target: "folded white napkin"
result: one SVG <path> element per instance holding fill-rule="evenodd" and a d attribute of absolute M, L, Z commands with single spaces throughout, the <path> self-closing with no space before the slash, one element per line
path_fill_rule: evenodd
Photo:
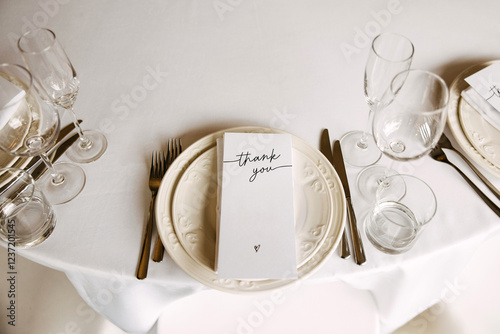
<path fill-rule="evenodd" d="M 16 111 L 25 95 L 25 91 L 21 89 L 1 76 L 0 77 L 0 109 L 3 111 L 0 114 L 0 128 L 3 128 L 9 121 L 11 117 Z"/>
<path fill-rule="evenodd" d="M 468 87 L 468 88 L 462 91 L 461 95 L 474 109 L 478 111 L 485 120 L 493 126 L 500 131 L 500 112 L 496 109 L 487 101 L 472 87 Z"/>

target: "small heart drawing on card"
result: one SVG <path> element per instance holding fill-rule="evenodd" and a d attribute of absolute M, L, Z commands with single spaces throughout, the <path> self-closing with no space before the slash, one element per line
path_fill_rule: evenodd
<path fill-rule="evenodd" d="M 255 245 L 254 248 L 255 252 L 258 252 L 260 248 L 260 243 L 259 245 Z"/>

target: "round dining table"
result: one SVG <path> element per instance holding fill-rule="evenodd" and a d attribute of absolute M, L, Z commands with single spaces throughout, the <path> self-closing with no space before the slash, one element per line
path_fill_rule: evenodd
<path fill-rule="evenodd" d="M 167 252 L 160 264 L 150 260 L 147 278 L 139 280 L 135 276 L 151 197 L 148 183 L 152 150 L 166 150 L 169 138 L 181 138 L 184 150 L 206 135 L 238 126 L 256 126 L 273 128 L 290 133 L 319 149 L 321 131 L 328 128 L 332 141 L 353 130 L 368 130 L 368 107 L 364 99 L 363 82 L 364 69 L 372 39 L 382 32 L 395 32 L 410 38 L 415 48 L 412 67 L 431 71 L 441 76 L 449 86 L 466 68 L 500 58 L 498 12 L 500 5 L 496 0 L 458 1 L 405 0 L 345 1 L 176 0 L 122 1 L 27 0 L 0 2 L 0 62 L 24 64 L 16 44 L 23 32 L 40 27 L 52 29 L 65 50 L 79 76 L 80 86 L 74 109 L 84 128 L 99 130 L 107 137 L 107 151 L 96 161 L 80 165 L 86 173 L 86 183 L 82 192 L 70 202 L 54 206 L 57 224 L 50 238 L 33 248 L 16 250 L 16 254 L 48 267 L 64 272 L 88 306 L 127 332 L 148 332 L 169 304 L 210 289 L 184 271 Z M 362 168 L 346 165 L 352 197 L 367 260 L 363 265 L 341 258 L 336 250 L 312 273 L 296 283 L 329 289 L 331 282 L 341 282 L 366 294 L 373 302 L 374 334 L 391 332 L 460 287 L 456 278 L 482 242 L 500 231 L 500 220 L 452 167 L 426 156 L 414 161 L 391 163 L 398 172 L 422 178 L 434 190 L 438 204 L 437 212 L 410 251 L 397 255 L 384 254 L 373 247 L 363 232 L 364 218 L 372 203 L 359 195 L 355 179 Z M 446 150 L 447 155 L 498 205 L 498 201 L 455 153 Z M 500 176 L 469 157 L 496 187 L 500 189 Z M 62 125 L 72 123 L 69 111 L 60 110 Z M 459 148 L 449 123 L 444 131 Z M 357 295 L 341 294 L 338 305 Z M 390 165 L 390 159 L 384 156 L 378 164 Z M 276 291 L 263 292 L 263 298 L 271 298 Z M 324 318 L 334 333 L 336 324 Z M 69 161 L 65 155 L 59 161 Z"/>

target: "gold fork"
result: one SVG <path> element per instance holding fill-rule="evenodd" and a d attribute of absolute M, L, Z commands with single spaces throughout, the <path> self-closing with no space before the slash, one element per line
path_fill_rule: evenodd
<path fill-rule="evenodd" d="M 148 220 L 144 233 L 141 253 L 136 273 L 136 277 L 139 279 L 143 279 L 147 276 L 152 235 L 152 231 L 155 219 L 154 218 L 154 205 L 158 189 L 161 183 L 162 178 L 166 170 L 166 165 L 165 160 L 169 158 L 170 152 L 167 153 L 167 157 L 161 152 L 154 151 L 152 154 L 151 168 L 150 170 L 149 185 L 152 195 Z"/>
<path fill-rule="evenodd" d="M 181 140 L 177 138 L 173 139 L 169 139 L 168 146 L 168 157 L 166 163 L 167 170 L 172 163 L 182 151 L 182 147 Z M 153 254 L 153 261 L 157 262 L 161 262 L 163 258 L 164 251 L 164 247 L 161 240 L 159 233 L 155 242 Z"/>

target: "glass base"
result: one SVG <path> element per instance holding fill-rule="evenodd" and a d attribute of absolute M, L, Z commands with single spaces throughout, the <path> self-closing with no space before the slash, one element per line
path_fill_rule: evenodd
<path fill-rule="evenodd" d="M 69 163 L 63 163 L 54 164 L 54 168 L 64 177 L 63 181 L 59 183 L 55 183 L 51 175 L 48 171 L 43 174 L 37 182 L 40 188 L 49 202 L 54 205 L 68 202 L 77 196 L 83 189 L 86 182 L 86 177 L 82 168 L 76 165 Z"/>
<path fill-rule="evenodd" d="M 365 200 L 371 203 L 376 199 L 376 193 L 377 189 L 384 179 L 390 176 L 399 174 L 396 171 L 384 166 L 380 165 L 374 165 L 376 166 L 371 166 L 364 169 L 358 174 L 357 181 L 357 186 L 360 193 Z"/>
<path fill-rule="evenodd" d="M 412 244 L 407 245 L 409 246 L 399 248 L 391 247 L 387 247 L 383 245 L 373 236 L 371 234 L 368 227 L 371 218 L 369 213 L 367 217 L 365 219 L 364 225 L 364 229 L 365 235 L 368 241 L 378 250 L 382 252 L 387 254 L 394 255 L 400 254 L 406 252 L 411 249 L 412 245 Z"/>
<path fill-rule="evenodd" d="M 360 146 L 361 140 L 363 135 L 363 131 L 353 131 L 347 133 L 340 139 L 344 161 L 353 166 L 360 167 L 365 167 L 376 163 L 380 159 L 382 154 L 375 142 L 371 134 L 366 134 L 366 141 Z"/>
<path fill-rule="evenodd" d="M 30 235 L 24 235 L 18 238 L 16 235 L 15 244 L 17 248 L 29 248 L 37 245 L 41 243 L 47 239 L 52 233 L 55 227 L 56 223 L 56 218 L 52 208 L 50 214 L 40 227 Z"/>
<path fill-rule="evenodd" d="M 83 132 L 85 137 L 92 143 L 86 147 L 83 145 L 84 141 L 80 139 L 76 141 L 66 153 L 69 159 L 75 162 L 80 163 L 87 163 L 92 162 L 96 160 L 103 155 L 106 150 L 107 146 L 107 140 L 105 136 L 100 132 L 93 130 L 87 130 Z"/>

